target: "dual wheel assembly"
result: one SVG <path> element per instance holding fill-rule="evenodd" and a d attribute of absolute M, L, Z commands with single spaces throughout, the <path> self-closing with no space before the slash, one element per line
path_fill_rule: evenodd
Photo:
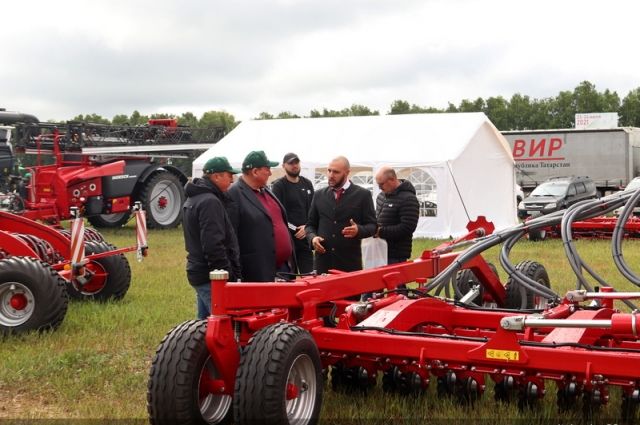
<path fill-rule="evenodd" d="M 319 352 L 312 337 L 306 330 L 288 323 L 281 323 L 269 326 L 256 333 L 242 352 L 232 396 L 227 394 L 214 395 L 212 382 L 221 377 L 211 358 L 205 340 L 207 320 L 194 320 L 178 325 L 166 335 L 158 348 L 152 363 L 148 385 L 148 412 L 152 424 L 224 424 L 232 422 L 239 425 L 265 423 L 312 425 L 317 423 L 322 401 L 323 376 Z"/>
<path fill-rule="evenodd" d="M 34 331 L 54 330 L 58 328 L 66 315 L 69 299 L 105 301 L 121 299 L 127 292 L 131 279 L 131 270 L 126 258 L 122 253 L 92 260 L 85 266 L 87 274 L 90 278 L 87 283 L 81 286 L 64 279 L 47 262 L 29 257 L 10 256 L 0 259 L 0 335 Z M 86 242 L 85 248 L 88 255 L 106 252 L 116 248 L 104 241 Z"/>

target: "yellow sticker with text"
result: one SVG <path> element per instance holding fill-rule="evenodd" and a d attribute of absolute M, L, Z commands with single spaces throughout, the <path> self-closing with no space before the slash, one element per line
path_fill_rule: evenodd
<path fill-rule="evenodd" d="M 502 350 L 492 349 L 486 349 L 486 358 L 491 359 L 501 360 L 508 361 L 519 361 L 519 351 Z"/>

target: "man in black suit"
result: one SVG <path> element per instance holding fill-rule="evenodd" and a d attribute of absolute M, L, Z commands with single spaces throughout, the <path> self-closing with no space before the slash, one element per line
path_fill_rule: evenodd
<path fill-rule="evenodd" d="M 309 219 L 306 226 L 307 238 L 315 251 L 315 267 L 318 273 L 326 273 L 330 268 L 344 271 L 362 270 L 361 239 L 374 235 L 376 231 L 376 219 L 371 192 L 352 183 L 348 178 L 350 171 L 350 164 L 346 157 L 340 156 L 331 161 L 327 169 L 328 187 L 320 190 L 316 191 L 310 208 Z"/>
<path fill-rule="evenodd" d="M 237 205 L 237 210 L 231 218 L 237 237 L 239 245 L 243 281 L 250 282 L 271 282 L 275 280 L 277 272 L 290 272 L 295 270 L 295 262 L 293 254 L 293 243 L 287 224 L 287 217 L 283 206 L 271 191 L 266 187 L 268 179 L 272 175 L 270 168 L 276 166 L 277 162 L 269 161 L 263 151 L 253 151 L 246 156 L 242 165 L 242 177 L 231 186 L 228 193 Z"/>

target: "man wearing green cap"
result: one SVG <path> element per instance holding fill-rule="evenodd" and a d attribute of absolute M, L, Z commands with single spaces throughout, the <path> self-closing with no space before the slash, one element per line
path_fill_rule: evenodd
<path fill-rule="evenodd" d="M 243 275 L 243 280 L 247 282 L 267 282 L 275 280 L 277 272 L 290 272 L 296 269 L 292 238 L 287 226 L 287 219 L 284 207 L 271 191 L 267 187 L 268 180 L 272 173 L 270 168 L 277 166 L 277 162 L 269 161 L 264 151 L 252 151 L 245 158 L 242 164 L 242 175 L 228 192 L 237 205 L 237 215 L 232 217 L 240 249 L 240 259 Z"/>
<path fill-rule="evenodd" d="M 183 206 L 183 229 L 186 249 L 188 253 L 186 270 L 189 282 L 196 290 L 198 318 L 202 319 L 210 315 L 211 299 L 209 272 L 215 269 L 222 269 L 229 272 L 229 281 L 236 281 L 242 279 L 238 243 L 230 218 L 233 213 L 234 204 L 227 194 L 233 180 L 233 175 L 241 171 L 231 167 L 226 157 L 215 157 L 208 160 L 204 165 L 202 178 L 196 178 L 186 184 L 185 189 L 187 198 Z"/>

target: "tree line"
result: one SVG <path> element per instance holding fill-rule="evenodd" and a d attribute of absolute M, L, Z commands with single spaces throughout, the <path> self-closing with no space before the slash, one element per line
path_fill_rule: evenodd
<path fill-rule="evenodd" d="M 503 96 L 462 100 L 459 105 L 450 104 L 445 108 L 440 108 L 411 104 L 405 100 L 395 100 L 391 104 L 387 115 L 422 113 L 484 112 L 500 131 L 510 130 L 553 129 L 574 127 L 575 113 L 617 112 L 619 117 L 619 125 L 640 127 L 640 87 L 632 90 L 622 99 L 615 91 L 605 90 L 601 92 L 590 81 L 583 81 L 572 91 L 562 91 L 554 97 L 538 99 L 517 93 L 507 100 Z M 96 114 L 78 115 L 73 120 L 118 125 L 143 125 L 151 118 L 177 118 L 180 124 L 197 127 L 223 126 L 228 133 L 239 124 L 233 115 L 225 111 L 207 111 L 199 118 L 189 111 L 180 115 L 164 114 L 141 115 L 137 110 L 130 115 L 118 114 L 111 120 Z M 348 108 L 333 110 L 325 108 L 321 110 L 313 109 L 304 117 L 309 118 L 381 115 L 379 111 L 360 104 L 354 104 Z M 286 110 L 276 114 L 261 112 L 254 120 L 298 118 L 302 117 Z"/>

